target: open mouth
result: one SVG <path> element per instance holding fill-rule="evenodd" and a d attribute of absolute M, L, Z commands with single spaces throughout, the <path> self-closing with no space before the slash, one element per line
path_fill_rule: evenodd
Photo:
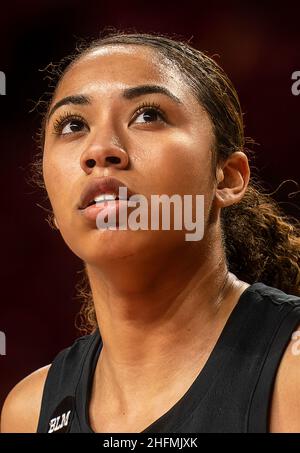
<path fill-rule="evenodd" d="M 128 201 L 128 198 L 124 197 L 120 197 L 115 194 L 101 194 L 97 196 L 92 200 L 92 201 L 88 203 L 86 207 L 88 207 L 97 204 L 114 201 L 123 200 L 124 200 Z"/>
<path fill-rule="evenodd" d="M 101 209 L 108 207 L 113 208 L 113 205 L 116 205 L 116 209 L 120 208 L 119 204 L 124 205 L 129 201 L 133 193 L 124 183 L 113 177 L 107 177 L 96 178 L 96 177 L 91 179 L 82 192 L 77 207 L 79 210 L 87 212 L 90 211 L 97 211 L 97 207 Z"/>

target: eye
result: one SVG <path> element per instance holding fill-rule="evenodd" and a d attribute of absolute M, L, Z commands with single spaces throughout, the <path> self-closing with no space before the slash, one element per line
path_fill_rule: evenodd
<path fill-rule="evenodd" d="M 55 132 L 54 133 L 58 135 L 66 135 L 73 134 L 77 132 L 81 132 L 84 128 L 85 127 L 87 127 L 84 118 L 79 115 L 77 115 L 71 114 L 67 112 L 62 115 L 57 119 L 55 121 L 53 127 Z"/>
<path fill-rule="evenodd" d="M 161 109 L 159 104 L 151 103 L 152 104 L 144 103 L 138 109 L 135 114 L 134 121 L 135 123 L 140 124 L 165 121 L 164 114 Z"/>

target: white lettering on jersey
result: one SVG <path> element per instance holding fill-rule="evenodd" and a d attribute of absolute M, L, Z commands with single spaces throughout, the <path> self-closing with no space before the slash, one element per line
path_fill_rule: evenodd
<path fill-rule="evenodd" d="M 50 426 L 49 429 L 48 433 L 51 433 L 59 430 L 65 426 L 67 426 L 69 421 L 69 418 L 71 411 L 70 409 L 68 412 L 51 419 L 49 423 Z"/>

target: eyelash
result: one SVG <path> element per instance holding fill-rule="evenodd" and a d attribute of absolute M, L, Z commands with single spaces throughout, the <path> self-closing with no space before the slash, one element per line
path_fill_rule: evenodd
<path fill-rule="evenodd" d="M 54 132 L 55 134 L 60 135 L 63 129 L 70 121 L 75 121 L 73 120 L 80 121 L 84 123 L 85 123 L 85 119 L 80 115 L 71 113 L 67 111 L 59 116 L 54 122 L 53 126 Z"/>
<path fill-rule="evenodd" d="M 67 111 L 59 116 L 54 122 L 53 127 L 55 135 L 61 135 L 63 128 L 71 121 L 80 121 L 86 124 L 85 120 L 82 115 L 72 113 Z M 138 106 L 133 119 L 135 119 L 142 113 L 147 110 L 155 110 L 159 114 L 161 118 L 165 121 L 165 112 L 161 109 L 160 104 L 153 102 L 144 102 Z M 68 133 L 62 135 L 68 135 Z"/>

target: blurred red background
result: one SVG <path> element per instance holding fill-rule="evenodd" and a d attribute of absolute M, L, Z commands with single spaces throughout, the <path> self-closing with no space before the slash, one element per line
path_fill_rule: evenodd
<path fill-rule="evenodd" d="M 1 385 L 0 390 L 0 406 L 9 390 L 22 378 L 34 370 L 49 363 L 62 348 L 70 345 L 79 334 L 74 326 L 74 318 L 79 309 L 79 302 L 75 300 L 75 287 L 82 264 L 68 249 L 58 232 L 51 230 L 45 220 L 45 212 L 37 206 L 42 200 L 42 195 L 27 184 L 28 166 L 36 150 L 33 137 L 39 126 L 39 115 L 28 112 L 47 88 L 43 73 L 38 71 L 52 61 L 57 61 L 72 51 L 78 38 L 96 38 L 100 30 L 107 26 L 114 26 L 121 29 L 135 28 L 139 33 L 152 31 L 173 34 L 191 40 L 192 45 L 213 55 L 230 76 L 239 93 L 246 125 L 246 134 L 261 145 L 253 147 L 256 154 L 255 164 L 270 191 L 275 190 L 283 180 L 299 180 L 299 155 L 300 133 L 299 125 L 300 97 L 292 94 L 292 73 L 300 69 L 300 5 L 291 3 L 280 6 L 239 2 L 149 2 L 93 1 L 85 2 L 74 0 L 48 1 L 27 0 L 9 2 L 1 12 L 0 25 L 0 70 L 5 72 L 7 80 L 7 95 L 0 96 L 1 175 L 1 222 L 2 288 L 0 319 L 0 330 L 6 333 L 6 356 L 0 356 Z M 288 194 L 300 189 L 291 182 L 280 188 L 275 196 L 287 213 L 299 218 L 299 196 L 290 198 Z"/>

